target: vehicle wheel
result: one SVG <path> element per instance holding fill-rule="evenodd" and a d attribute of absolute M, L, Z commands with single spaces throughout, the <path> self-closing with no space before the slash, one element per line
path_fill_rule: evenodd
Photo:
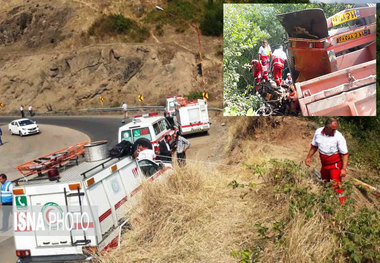
<path fill-rule="evenodd" d="M 11 129 L 9 129 L 9 132 L 12 134 L 10 135 L 14 135 Z"/>
<path fill-rule="evenodd" d="M 22 137 L 23 135 L 21 131 L 19 131 L 19 136 Z"/>
<path fill-rule="evenodd" d="M 153 149 L 151 142 L 147 139 L 145 138 L 141 138 L 137 140 L 136 140 L 133 145 L 132 150 L 133 154 L 136 151 L 137 147 L 139 144 L 149 149 Z"/>

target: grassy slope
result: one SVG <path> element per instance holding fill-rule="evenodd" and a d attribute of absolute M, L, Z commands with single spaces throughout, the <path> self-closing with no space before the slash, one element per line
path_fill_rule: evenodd
<path fill-rule="evenodd" d="M 131 213 L 133 229 L 124 234 L 121 249 L 112 252 L 109 256 L 100 258 L 101 262 L 301 262 L 374 262 L 380 259 L 380 215 L 379 210 L 380 202 L 370 194 L 356 188 L 348 180 L 344 185 L 348 200 L 346 206 L 340 206 L 331 186 L 321 184 L 303 165 L 287 160 L 266 160 L 258 162 L 258 156 L 250 155 L 239 159 L 231 153 L 236 150 L 246 151 L 260 134 L 275 134 L 279 137 L 289 130 L 279 118 L 237 119 L 227 120 L 231 131 L 229 143 L 226 148 L 230 156 L 224 161 L 230 165 L 220 165 L 212 168 L 191 165 L 169 177 L 166 185 L 154 184 L 145 185 L 139 208 Z M 293 155 L 291 151 L 296 149 L 289 149 L 289 156 Z M 313 130 L 315 125 L 306 126 Z M 292 119 L 296 124 L 300 119 Z"/>

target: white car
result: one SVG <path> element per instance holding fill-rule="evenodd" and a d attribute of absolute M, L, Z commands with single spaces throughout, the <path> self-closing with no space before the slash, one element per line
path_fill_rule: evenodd
<path fill-rule="evenodd" d="M 23 118 L 25 119 L 20 119 L 12 121 L 8 126 L 11 134 L 17 134 L 21 136 L 39 133 L 40 131 L 39 127 L 38 126 L 35 121 L 29 120 L 31 119 Z"/>

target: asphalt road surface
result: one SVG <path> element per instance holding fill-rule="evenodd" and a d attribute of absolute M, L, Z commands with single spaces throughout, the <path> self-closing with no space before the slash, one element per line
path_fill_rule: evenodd
<path fill-rule="evenodd" d="M 29 118 L 37 122 L 37 124 L 45 124 L 68 127 L 82 132 L 88 135 L 91 139 L 91 141 L 108 140 L 108 148 L 110 149 L 117 144 L 117 139 L 118 131 L 119 127 L 123 125 L 121 122 L 121 116 L 94 116 L 88 117 L 78 116 L 74 117 L 70 116 L 39 116 L 37 117 Z M 0 117 L 0 125 L 8 124 L 12 121 L 19 118 L 18 116 L 16 117 Z M 130 120 L 127 120 L 128 123 Z"/>
<path fill-rule="evenodd" d="M 104 140 L 108 140 L 108 148 L 111 149 L 117 142 L 118 128 L 123 125 L 121 122 L 121 118 L 116 116 L 110 116 L 72 117 L 64 116 L 60 117 L 54 116 L 45 116 L 41 117 L 35 117 L 31 119 L 34 120 L 39 124 L 46 124 L 58 126 L 56 131 L 59 132 L 59 126 L 66 127 L 83 132 L 90 137 L 91 141 Z M 18 260 L 15 254 L 14 240 L 13 237 L 0 236 L 0 263 L 14 263 Z M 16 117 L 0 117 L 0 126 L 9 124 L 12 120 L 19 119 L 17 115 Z M 8 133 L 8 131 L 3 128 L 3 133 Z M 1 156 L 0 158 L 4 158 L 7 156 Z"/>

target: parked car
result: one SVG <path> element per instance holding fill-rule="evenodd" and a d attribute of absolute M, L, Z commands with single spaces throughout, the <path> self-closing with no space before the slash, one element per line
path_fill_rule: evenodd
<path fill-rule="evenodd" d="M 12 121 L 8 126 L 11 134 L 17 134 L 21 136 L 39 133 L 40 131 L 39 127 L 38 126 L 35 121 L 29 120 L 31 119 L 23 118 L 25 119 L 20 119 Z"/>

